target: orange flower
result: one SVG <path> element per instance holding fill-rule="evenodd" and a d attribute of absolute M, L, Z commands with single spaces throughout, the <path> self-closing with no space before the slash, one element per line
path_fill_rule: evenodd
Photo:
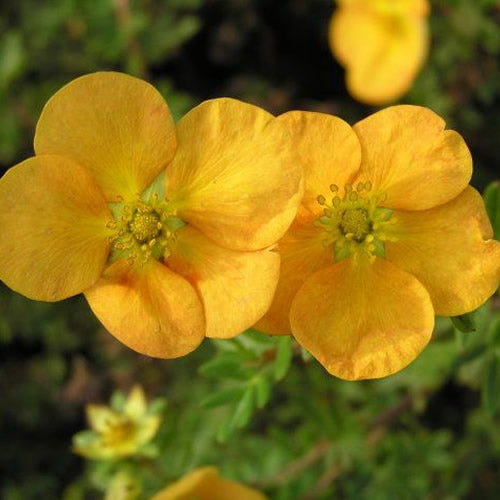
<path fill-rule="evenodd" d="M 427 0 L 339 0 L 339 6 L 332 18 L 329 30 L 330 47 L 334 55 L 346 69 L 347 86 L 351 94 L 357 99 L 368 104 L 379 105 L 395 100 L 407 92 L 426 58 L 428 47 L 428 31 L 426 19 L 430 9 Z"/>
<path fill-rule="evenodd" d="M 430 339 L 435 315 L 454 316 L 475 310 L 495 292 L 500 278 L 500 244 L 492 239 L 493 233 L 480 195 L 468 185 L 472 170 L 472 160 L 466 144 L 458 133 L 444 129 L 445 122 L 430 110 L 414 106 L 395 106 L 376 113 L 351 127 L 339 118 L 323 114 L 295 111 L 277 118 L 288 125 L 294 137 L 305 168 L 305 195 L 296 219 L 279 245 L 282 258 L 281 274 L 273 306 L 256 328 L 275 334 L 293 334 L 300 344 L 311 352 L 331 374 L 346 379 L 379 378 L 401 370 L 420 353 Z"/>
<path fill-rule="evenodd" d="M 278 278 L 279 256 L 268 248 L 282 235 L 293 218 L 300 199 L 301 170 L 290 151 L 290 137 L 283 123 L 259 108 L 229 98 L 206 101 L 184 116 L 176 128 L 162 96 L 148 83 L 121 73 L 96 73 L 76 79 L 57 92 L 45 106 L 36 129 L 35 156 L 10 169 L 0 181 L 0 278 L 11 288 L 34 300 L 55 301 L 83 292 L 94 312 L 112 334 L 134 350 L 153 356 L 168 358 L 184 355 L 196 348 L 205 336 L 233 337 L 254 323 L 268 309 Z"/>
<path fill-rule="evenodd" d="M 253 489 L 233 481 L 226 480 L 220 477 L 216 467 L 207 466 L 197 469 L 153 496 L 152 500 L 190 500 L 194 499 L 199 500 L 267 500 L 264 495 Z"/>

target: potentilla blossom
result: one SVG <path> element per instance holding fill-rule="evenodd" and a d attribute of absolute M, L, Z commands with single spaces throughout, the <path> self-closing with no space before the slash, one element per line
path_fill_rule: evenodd
<path fill-rule="evenodd" d="M 301 197 L 302 171 L 292 151 L 287 126 L 260 108 L 231 99 L 216 99 L 199 104 L 175 125 L 163 97 L 147 82 L 119 73 L 104 72 L 80 77 L 59 90 L 46 104 L 35 131 L 35 156 L 11 168 L 0 181 L 0 279 L 17 292 L 36 300 L 57 301 L 83 292 L 95 314 L 113 335 L 134 350 L 153 356 L 168 358 L 184 355 L 196 348 L 205 336 L 224 338 L 238 335 L 265 313 L 272 299 L 279 273 L 279 255 L 271 248 L 292 221 Z"/>
<path fill-rule="evenodd" d="M 356 99 L 369 104 L 380 105 L 397 99 L 408 91 L 425 60 L 428 51 L 429 39 L 427 21 L 430 8 L 428 0 L 338 0 L 338 7 L 332 17 L 329 30 L 329 39 L 332 52 L 346 70 L 346 82 L 348 90 Z"/>
<path fill-rule="evenodd" d="M 266 500 L 266 496 L 254 489 L 233 481 L 222 478 L 215 467 L 206 466 L 197 469 L 167 487 L 153 496 L 152 500 L 249 500 Z"/>
<path fill-rule="evenodd" d="M 108 406 L 91 404 L 86 407 L 87 419 L 91 429 L 78 432 L 73 438 L 73 448 L 74 452 L 91 459 L 106 460 L 117 459 L 133 455 L 140 452 L 142 448 L 150 443 L 158 431 L 161 421 L 160 415 L 154 413 L 148 405 L 142 388 L 137 385 L 131 391 L 121 408 L 113 408 Z"/>
<path fill-rule="evenodd" d="M 281 275 L 273 306 L 256 328 L 274 334 L 293 334 L 300 344 L 312 353 L 331 374 L 346 379 L 379 378 L 401 370 L 422 351 L 431 338 L 435 315 L 454 316 L 472 311 L 485 302 L 497 289 L 500 277 L 500 243 L 492 239 L 493 233 L 481 196 L 468 184 L 472 173 L 471 155 L 462 137 L 452 130 L 445 130 L 445 121 L 428 109 L 415 106 L 394 106 L 369 116 L 352 127 L 337 117 L 317 113 L 294 111 L 280 116 L 279 120 L 288 125 L 299 151 L 305 170 L 305 195 L 296 219 L 279 245 L 282 261 Z"/>

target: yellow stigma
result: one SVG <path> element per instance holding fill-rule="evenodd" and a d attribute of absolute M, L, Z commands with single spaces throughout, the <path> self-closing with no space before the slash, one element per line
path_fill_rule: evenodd
<path fill-rule="evenodd" d="M 157 195 L 152 195 L 147 203 L 141 200 L 131 204 L 119 204 L 114 210 L 115 220 L 108 222 L 107 227 L 114 232 L 110 239 L 113 245 L 110 260 L 127 259 L 131 264 L 137 262 L 144 264 L 152 257 L 156 259 L 167 259 L 171 252 L 170 248 L 176 237 L 175 232 L 186 224 L 177 217 L 175 211 L 166 200 L 159 200 Z"/>
<path fill-rule="evenodd" d="M 352 256 L 356 256 L 365 253 L 372 262 L 377 257 L 385 257 L 385 241 L 394 239 L 390 227 L 395 221 L 392 210 L 382 206 L 387 196 L 379 193 L 372 193 L 372 186 L 370 182 L 358 182 L 355 191 L 351 184 L 345 184 L 343 198 L 339 196 L 339 187 L 333 183 L 330 187 L 333 197 L 329 203 L 324 195 L 319 195 L 316 200 L 323 208 L 323 215 L 315 221 L 315 225 L 325 230 L 324 245 L 332 248 L 337 261 Z"/>
<path fill-rule="evenodd" d="M 162 227 L 160 221 L 160 217 L 156 212 L 144 213 L 137 210 L 133 217 L 132 221 L 128 224 L 131 232 L 138 242 L 144 243 L 150 241 L 158 235 Z"/>

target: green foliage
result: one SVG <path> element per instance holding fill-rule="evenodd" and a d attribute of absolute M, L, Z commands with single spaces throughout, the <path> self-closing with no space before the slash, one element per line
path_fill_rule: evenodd
<path fill-rule="evenodd" d="M 200 404 L 201 408 L 214 408 L 224 406 L 229 407 L 220 427 L 217 435 L 220 442 L 226 442 L 237 429 L 241 429 L 247 426 L 254 412 L 258 409 L 263 409 L 269 400 L 273 383 L 283 379 L 290 367 L 293 355 L 290 337 L 275 338 L 267 336 L 255 331 L 249 331 L 234 339 L 222 341 L 215 341 L 217 352 L 215 357 L 201 366 L 199 370 L 201 375 L 219 380 L 221 384 L 220 389 L 213 392 L 202 400 Z M 227 379 L 233 380 L 226 384 Z"/>
<path fill-rule="evenodd" d="M 500 239 L 500 182 L 496 181 L 488 185 L 484 193 L 484 198 L 486 209 L 493 227 L 495 239 Z"/>
<path fill-rule="evenodd" d="M 500 305 L 497 296 L 474 313 L 453 320 L 438 317 L 433 338 L 421 356 L 403 371 L 386 379 L 353 383 L 332 378 L 309 354 L 287 337 L 268 337 L 252 330 L 230 341 L 209 341 L 189 357 L 170 361 L 152 360 L 127 350 L 101 328 L 82 297 L 55 304 L 32 302 L 0 287 L 0 428 L 3 436 L 0 458 L 0 497 L 9 500 L 37 500 L 41 498 L 75 500 L 113 498 L 130 482 L 140 500 L 145 499 L 194 468 L 208 463 L 218 466 L 224 476 L 262 489 L 272 500 L 325 499 L 358 500 L 496 498 L 500 458 L 499 407 Z M 60 87 L 80 74 L 101 70 L 119 70 L 149 79 L 166 97 L 176 120 L 203 98 L 230 95 L 262 105 L 275 113 L 298 108 L 335 112 L 351 123 L 373 111 L 347 96 L 342 73 L 327 48 L 326 29 L 332 9 L 332 0 L 295 0 L 291 2 L 228 0 L 20 0 L 0 5 L 0 163 L 4 169 L 32 154 L 33 131 L 44 102 Z M 430 107 L 445 117 L 448 125 L 464 135 L 475 159 L 475 187 L 485 188 L 485 203 L 498 239 L 500 235 L 497 131 L 500 127 L 500 40 L 498 0 L 437 0 L 432 3 L 430 56 L 410 93 L 401 100 Z M 151 452 L 116 461 L 85 461 L 70 452 L 71 437 L 85 427 L 84 408 L 87 403 L 111 403 L 117 410 L 124 404 L 123 394 L 140 381 L 151 399 L 168 398 L 168 408 L 152 405 L 164 418 Z"/>

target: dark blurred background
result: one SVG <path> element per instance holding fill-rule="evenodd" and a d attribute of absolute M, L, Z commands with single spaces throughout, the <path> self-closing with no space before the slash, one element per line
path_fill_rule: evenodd
<path fill-rule="evenodd" d="M 498 313 L 481 311 L 483 328 L 473 340 L 463 338 L 446 322 L 438 323 L 435 344 L 414 369 L 384 381 L 351 384 L 332 379 L 316 363 L 297 364 L 273 395 L 271 406 L 236 441 L 225 446 L 213 445 L 212 434 L 218 415 L 203 415 L 196 407 L 197 396 L 212 390 L 214 382 L 197 376 L 197 367 L 211 356 L 214 348 L 208 344 L 186 359 L 167 362 L 148 359 L 125 349 L 101 328 L 80 296 L 54 305 L 32 302 L 0 286 L 0 493 L 5 500 L 101 498 L 90 496 L 84 461 L 70 452 L 71 435 L 85 426 L 83 407 L 88 401 L 105 401 L 114 388 L 128 388 L 138 379 L 150 394 L 166 394 L 169 400 L 169 440 L 172 479 L 204 459 L 233 462 L 228 471 L 254 484 L 265 483 L 272 498 L 292 500 L 312 489 L 326 466 L 319 462 L 303 473 L 279 482 L 279 469 L 315 447 L 323 432 L 338 444 L 337 455 L 325 459 L 343 464 L 334 486 L 324 486 L 313 498 L 440 498 L 497 498 L 500 485 L 500 435 L 495 408 L 487 413 L 482 389 L 491 357 L 496 355 L 500 342 Z M 123 71 L 147 79 L 163 93 L 177 119 L 203 99 L 230 96 L 254 103 L 276 114 L 296 108 L 333 113 L 352 123 L 376 110 L 352 100 L 344 86 L 344 71 L 327 48 L 327 27 L 335 5 L 329 0 L 19 0 L 0 3 L 0 167 L 3 171 L 32 154 L 34 128 L 43 105 L 57 89 L 79 75 L 100 70 Z M 432 3 L 430 57 L 410 92 L 399 102 L 426 105 L 445 117 L 449 127 L 461 132 L 472 152 L 475 164 L 474 185 L 481 190 L 500 175 L 499 135 L 500 125 L 500 8 L 497 0 L 437 0 Z M 368 435 L 381 427 L 384 436 L 372 448 L 365 443 Z M 272 458 L 261 464 L 262 446 Z M 276 481 L 261 481 L 264 475 L 278 474 Z M 387 425 L 376 424 L 379 417 L 389 418 Z M 395 407 L 395 417 L 384 414 Z"/>

